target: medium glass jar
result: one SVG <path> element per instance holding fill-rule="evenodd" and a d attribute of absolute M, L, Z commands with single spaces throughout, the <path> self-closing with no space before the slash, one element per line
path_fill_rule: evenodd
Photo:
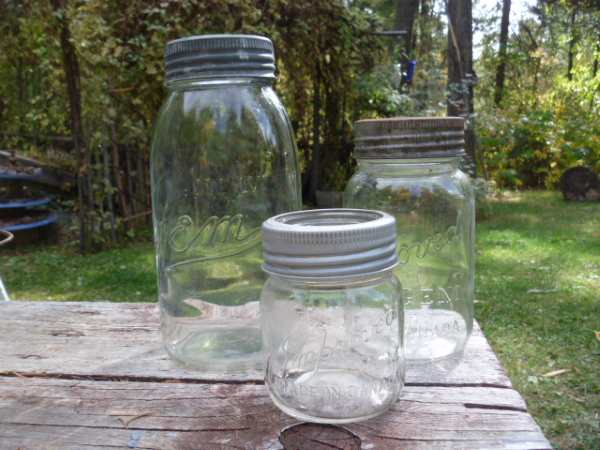
<path fill-rule="evenodd" d="M 400 118 L 358 121 L 355 126 L 355 155 L 358 161 L 358 170 L 346 186 L 344 207 L 378 209 L 388 212 L 396 218 L 399 262 L 395 272 L 402 284 L 405 307 L 406 357 L 409 365 L 460 359 L 466 342 L 472 331 L 474 283 L 474 194 L 468 176 L 459 170 L 459 163 L 464 151 L 463 118 Z"/>
<path fill-rule="evenodd" d="M 192 36 L 169 42 L 166 49 L 166 74 L 168 94 L 157 121 L 151 155 L 152 196 L 162 335 L 167 351 L 178 361 L 208 373 L 243 373 L 262 364 L 262 342 L 258 316 L 260 292 L 265 278 L 261 269 L 260 226 L 267 217 L 302 207 L 296 147 L 290 123 L 284 108 L 272 88 L 275 70 L 273 45 L 269 39 L 258 36 L 232 35 Z"/>
<path fill-rule="evenodd" d="M 362 210 L 331 209 L 286 213 L 267 220 L 263 226 L 264 269 L 269 275 L 261 296 L 261 318 L 265 350 L 268 356 L 265 383 L 275 404 L 286 413 L 302 420 L 327 423 L 342 423 L 364 420 L 382 413 L 396 400 L 404 381 L 403 330 L 403 315 L 400 286 L 393 272 L 397 259 L 394 218 L 382 212 Z"/>

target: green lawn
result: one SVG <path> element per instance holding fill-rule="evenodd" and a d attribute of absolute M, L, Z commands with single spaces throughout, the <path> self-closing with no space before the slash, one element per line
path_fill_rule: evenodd
<path fill-rule="evenodd" d="M 107 300 L 121 302 L 151 302 L 157 300 L 157 287 L 153 244 L 149 242 L 131 244 L 123 248 L 107 250 L 99 253 L 83 256 L 77 254 L 74 250 L 60 246 L 51 246 L 32 248 L 14 253 L 0 248 L 0 273 L 12 299 L 21 300 L 60 300 L 69 301 L 92 300 Z"/>
<path fill-rule="evenodd" d="M 600 329 L 600 203 L 575 204 L 564 202 L 557 193 L 521 193 L 492 203 L 488 218 L 478 224 L 478 256 L 476 286 L 476 316 L 492 346 L 506 368 L 515 387 L 523 394 L 533 415 L 556 448 L 583 449 L 600 449 L 600 344 L 594 332 Z M 569 371 L 553 377 L 542 376 L 561 369 Z"/>
<path fill-rule="evenodd" d="M 478 243 L 476 316 L 514 384 L 527 400 L 530 410 L 556 448 L 600 449 L 600 344 L 594 332 L 600 329 L 600 204 L 567 204 L 556 193 L 531 192 L 511 195 L 490 202 L 487 218 L 478 223 Z M 135 243 L 124 248 L 82 257 L 63 247 L 36 248 L 17 254 L 1 249 L 0 271 L 14 299 L 154 301 L 156 297 L 153 248 L 151 243 Z M 567 370 L 554 376 L 543 376 L 559 370 Z"/>

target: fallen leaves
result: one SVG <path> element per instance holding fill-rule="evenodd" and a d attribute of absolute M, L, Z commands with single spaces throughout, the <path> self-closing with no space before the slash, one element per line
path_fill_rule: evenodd
<path fill-rule="evenodd" d="M 569 370 L 571 369 L 557 369 L 559 370 L 554 370 L 546 373 L 541 376 L 548 378 L 549 378 L 558 376 L 571 371 Z"/>
<path fill-rule="evenodd" d="M 558 292 L 558 289 L 555 288 L 551 289 L 546 289 L 532 288 L 527 291 L 527 294 L 541 294 Z"/>

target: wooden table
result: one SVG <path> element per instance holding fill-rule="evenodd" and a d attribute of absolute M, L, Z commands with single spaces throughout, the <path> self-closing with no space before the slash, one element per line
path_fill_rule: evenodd
<path fill-rule="evenodd" d="M 410 372 L 401 398 L 388 413 L 375 419 L 346 427 L 353 435 L 335 427 L 313 426 L 291 429 L 282 439 L 279 432 L 297 422 L 273 407 L 262 383 L 260 373 L 220 379 L 204 379 L 202 375 L 175 366 L 161 348 L 157 307 L 153 304 L 22 302 L 0 302 L 0 449 L 20 450 L 171 449 L 308 449 L 312 450 L 351 449 L 550 449 L 550 445 L 527 410 L 524 400 L 514 389 L 477 325 L 466 350 L 463 362 L 448 375 Z"/>

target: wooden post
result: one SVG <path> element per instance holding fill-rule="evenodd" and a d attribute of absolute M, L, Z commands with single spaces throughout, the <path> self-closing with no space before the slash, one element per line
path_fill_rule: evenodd
<path fill-rule="evenodd" d="M 130 212 L 134 216 L 137 212 L 137 200 L 134 195 L 133 185 L 134 183 L 134 170 L 133 165 L 131 161 L 131 148 L 128 144 L 125 148 L 125 164 L 127 177 L 126 181 L 128 198 L 129 198 Z"/>
<path fill-rule="evenodd" d="M 113 185 L 111 180 L 110 171 L 109 153 L 105 145 L 102 146 L 102 151 L 103 171 L 105 188 L 107 191 L 107 200 L 108 208 L 110 216 L 110 222 L 111 240 L 113 243 L 116 242 L 116 236 L 115 217 L 113 197 Z"/>

